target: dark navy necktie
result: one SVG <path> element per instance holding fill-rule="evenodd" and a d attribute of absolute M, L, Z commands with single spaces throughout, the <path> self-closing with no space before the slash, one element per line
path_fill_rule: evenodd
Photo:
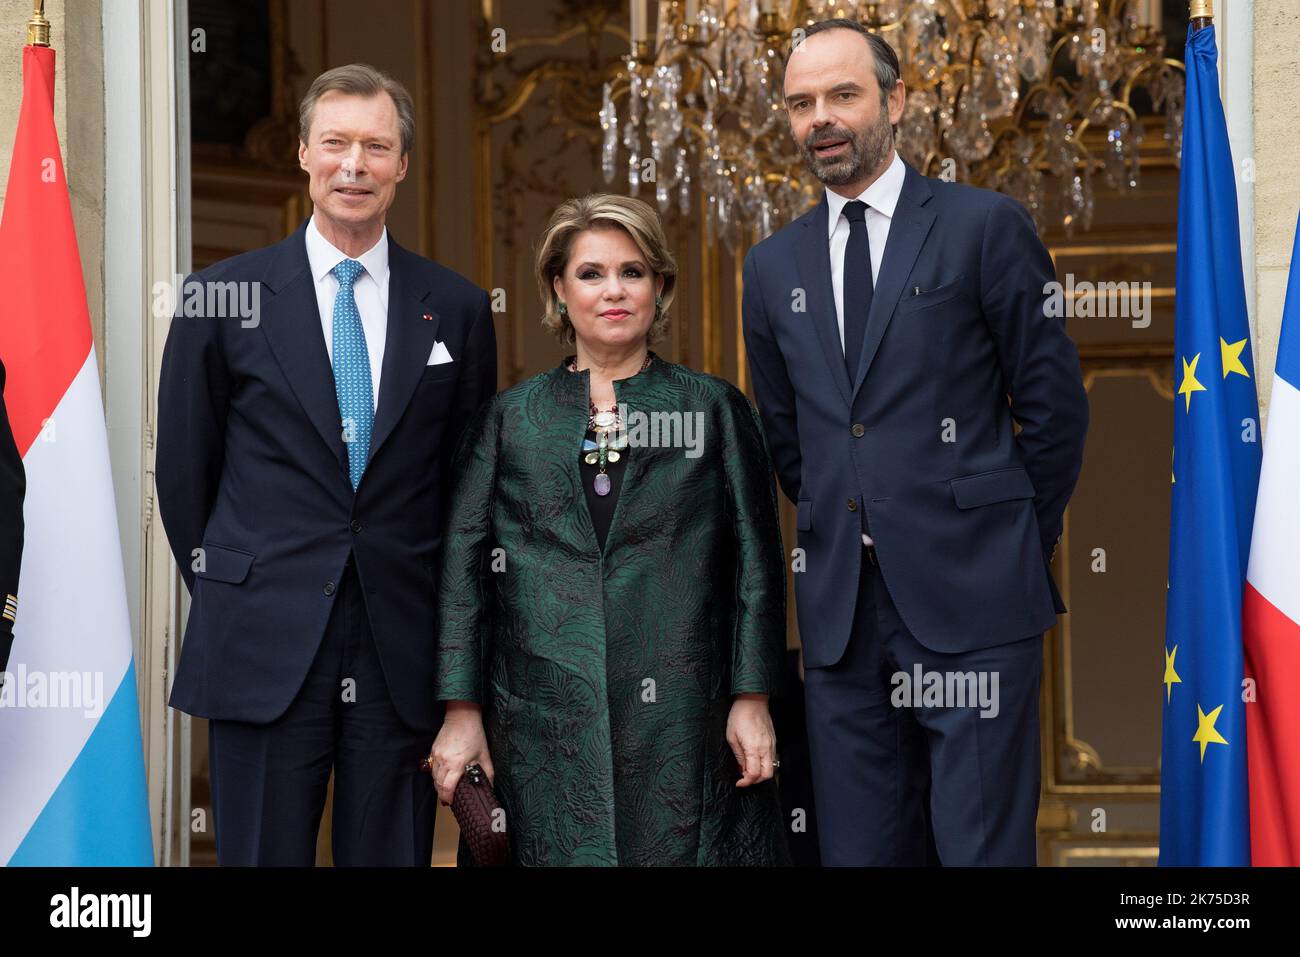
<path fill-rule="evenodd" d="M 849 222 L 850 233 L 844 256 L 842 290 L 844 333 L 845 363 L 851 385 L 856 381 L 874 288 L 872 273 L 870 246 L 865 217 L 868 205 L 855 199 L 844 206 L 843 213 Z"/>

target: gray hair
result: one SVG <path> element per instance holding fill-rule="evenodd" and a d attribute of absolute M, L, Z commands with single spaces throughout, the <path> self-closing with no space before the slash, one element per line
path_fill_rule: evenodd
<path fill-rule="evenodd" d="M 355 63 L 328 70 L 316 78 L 301 101 L 299 109 L 300 139 L 305 145 L 308 141 L 315 106 L 320 97 L 329 92 L 338 92 L 365 97 L 371 97 L 386 93 L 393 101 L 398 117 L 401 141 L 401 155 L 409 154 L 413 144 L 415 129 L 413 100 L 406 88 L 391 76 L 367 64 Z"/>

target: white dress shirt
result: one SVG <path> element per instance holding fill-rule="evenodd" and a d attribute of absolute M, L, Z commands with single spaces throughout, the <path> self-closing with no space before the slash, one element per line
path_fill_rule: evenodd
<path fill-rule="evenodd" d="M 827 188 L 830 265 L 833 291 L 842 350 L 844 345 L 843 277 L 845 252 L 850 233 L 850 224 L 843 212 L 845 205 L 854 199 L 864 202 L 868 207 L 865 218 L 869 239 L 873 288 L 877 280 L 893 217 L 906 175 L 906 166 L 895 151 L 892 163 L 882 175 L 856 197 L 847 197 Z M 863 533 L 863 544 L 870 546 L 874 541 Z"/>
<path fill-rule="evenodd" d="M 876 283 L 892 220 L 906 175 L 906 166 L 895 151 L 892 163 L 880 177 L 857 197 L 848 197 L 828 189 L 829 213 L 828 217 L 830 258 L 833 290 L 842 350 L 844 345 L 843 288 L 844 258 L 850 231 L 850 224 L 843 212 L 845 205 L 854 199 L 864 202 L 869 207 L 865 216 L 870 246 L 873 287 Z"/>
<path fill-rule="evenodd" d="M 306 228 L 306 251 L 314 284 L 326 348 L 332 367 L 333 359 L 333 312 L 340 283 L 331 271 L 342 260 L 354 258 L 362 264 L 365 271 L 354 281 L 353 292 L 362 323 L 370 364 L 374 407 L 377 411 L 382 365 L 386 341 L 389 281 L 388 240 L 386 228 L 375 245 L 358 257 L 349 257 L 328 241 L 317 228 L 313 215 Z"/>

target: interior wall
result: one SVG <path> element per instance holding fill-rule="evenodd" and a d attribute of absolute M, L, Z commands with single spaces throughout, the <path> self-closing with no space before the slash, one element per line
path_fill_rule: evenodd
<path fill-rule="evenodd" d="M 1296 177 L 1296 153 L 1295 77 L 1300 74 L 1300 5 L 1291 0 L 1254 0 L 1254 96 L 1255 150 L 1252 159 L 1256 208 L 1253 236 L 1256 288 L 1256 339 L 1254 346 L 1259 393 L 1267 443 L 1267 410 L 1300 204 L 1300 177 Z"/>

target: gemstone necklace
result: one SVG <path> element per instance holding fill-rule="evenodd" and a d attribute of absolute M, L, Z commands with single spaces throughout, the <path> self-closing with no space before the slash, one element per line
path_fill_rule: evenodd
<path fill-rule="evenodd" d="M 593 479 L 593 489 L 599 497 L 607 496 L 611 489 L 611 480 L 606 471 L 607 465 L 619 462 L 628 445 L 627 435 L 622 429 L 622 422 L 616 405 L 608 410 L 599 410 L 594 402 L 589 400 L 589 411 L 588 428 L 597 434 L 597 440 L 584 438 L 582 444 L 583 457 L 587 465 L 599 465 L 599 470 Z M 639 372 L 644 372 L 648 367 L 652 358 L 649 352 Z M 576 356 L 568 365 L 568 371 L 576 372 Z"/>

